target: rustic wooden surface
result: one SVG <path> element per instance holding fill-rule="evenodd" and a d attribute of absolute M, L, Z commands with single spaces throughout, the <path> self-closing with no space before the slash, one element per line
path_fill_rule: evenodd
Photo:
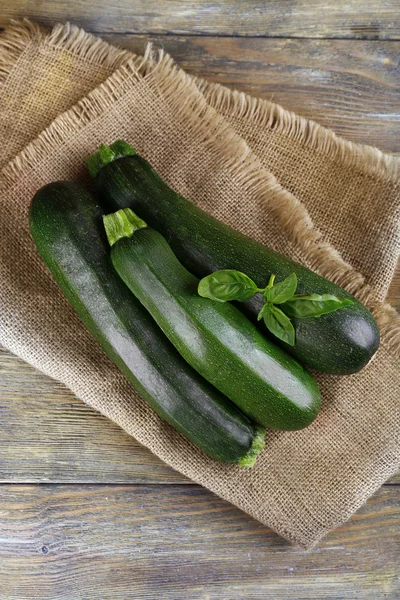
<path fill-rule="evenodd" d="M 334 532 L 315 549 L 307 552 L 294 548 L 260 524 L 237 509 L 197 486 L 160 485 L 127 486 L 81 485 L 3 485 L 0 489 L 1 517 L 0 572 L 0 597 L 9 600 L 122 600 L 142 598 L 153 600 L 200 599 L 214 600 L 271 599 L 276 600 L 321 599 L 394 600 L 399 589 L 398 523 L 400 515 L 398 486 L 385 487 L 361 509 L 354 519 Z"/>
<path fill-rule="evenodd" d="M 8 353 L 0 349 L 0 598 L 7 600 L 128 600 L 161 598 L 220 599 L 389 599 L 400 598 L 399 566 L 400 558 L 400 474 L 383 487 L 347 524 L 329 535 L 316 549 L 306 552 L 293 548 L 257 522 L 170 469 L 112 423 L 77 400 L 72 394 Z M 338 133 L 358 142 L 376 145 L 386 151 L 400 153 L 400 2 L 347 0 L 330 3 L 290 1 L 207 2 L 136 0 L 94 3 L 81 0 L 42 2 L 31 0 L 0 1 L 0 28 L 12 17 L 28 16 L 46 25 L 68 19 L 140 54 L 147 39 L 165 47 L 187 71 L 272 100 L 334 129 Z M 400 270 L 392 283 L 389 300 L 400 310 Z"/>
<path fill-rule="evenodd" d="M 24 16 L 50 24 L 59 21 L 69 20 L 92 32 L 145 33 L 256 37 L 380 39 L 400 39 L 399 0 L 339 0 L 323 3 L 319 0 L 166 0 L 108 0 L 100 2 L 93 2 L 82 0 L 53 0 L 49 1 L 27 0 L 13 0 L 9 2 L 2 0 L 0 22 L 0 27 L 5 25 L 9 19 Z"/>
<path fill-rule="evenodd" d="M 383 42 L 377 41 L 352 40 L 278 39 L 202 36 L 118 35 L 104 33 L 103 38 L 110 42 L 130 49 L 137 54 L 142 54 L 148 40 L 158 47 L 164 47 L 186 71 L 208 79 L 281 104 L 285 107 L 335 130 L 339 134 L 356 142 L 374 145 L 387 152 L 397 152 L 400 148 L 400 123 L 399 112 L 400 80 L 399 67 L 400 41 Z"/>

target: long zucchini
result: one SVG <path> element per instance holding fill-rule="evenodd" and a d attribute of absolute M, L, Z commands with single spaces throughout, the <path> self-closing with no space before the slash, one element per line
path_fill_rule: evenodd
<path fill-rule="evenodd" d="M 116 142 L 109 147 L 104 145 L 89 160 L 89 170 L 95 178 L 101 202 L 108 213 L 129 206 L 150 225 L 162 233 L 183 265 L 191 272 L 200 278 L 220 269 L 233 269 L 243 272 L 256 282 L 258 287 L 264 287 L 273 273 L 279 282 L 295 272 L 298 280 L 297 294 L 331 294 L 352 300 L 353 304 L 335 312 L 316 318 L 292 319 L 295 330 L 296 343 L 293 348 L 284 342 L 274 341 L 280 344 L 302 362 L 319 371 L 337 374 L 346 374 L 359 371 L 371 358 L 379 346 L 379 329 L 370 311 L 346 291 L 308 269 L 220 222 L 175 192 L 162 180 L 145 159 L 141 157 L 125 142 Z M 237 306 L 255 322 L 262 305 L 261 295 L 257 294 L 253 299 Z M 265 335 L 269 335 L 261 320 L 259 324 Z"/>
<path fill-rule="evenodd" d="M 320 393 L 314 379 L 298 362 L 268 340 L 255 327 L 236 307 L 229 303 L 223 304 L 199 296 L 197 292 L 198 280 L 182 266 L 161 234 L 150 228 L 130 210 L 126 209 L 105 217 L 106 232 L 111 245 L 111 260 L 117 272 L 132 292 L 150 313 L 162 330 L 187 362 L 205 378 L 237 405 L 243 412 L 260 425 L 274 429 L 291 430 L 302 429 L 314 420 L 320 408 Z"/>
<path fill-rule="evenodd" d="M 102 221 L 103 213 L 87 191 L 72 183 L 56 182 L 45 186 L 37 192 L 32 201 L 29 214 L 31 233 L 40 254 L 58 284 L 80 318 L 108 355 L 135 388 L 151 405 L 160 416 L 215 459 L 251 466 L 263 445 L 264 433 L 184 361 L 147 312 L 133 296 L 114 271 L 110 260 L 109 249 Z"/>

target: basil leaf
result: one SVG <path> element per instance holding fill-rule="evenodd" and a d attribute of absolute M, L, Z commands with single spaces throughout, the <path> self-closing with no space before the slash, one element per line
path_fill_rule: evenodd
<path fill-rule="evenodd" d="M 274 285 L 270 288 L 267 288 L 264 295 L 267 301 L 276 304 L 281 304 L 287 301 L 292 298 L 295 293 L 297 286 L 297 278 L 295 273 L 293 273 L 285 279 L 285 280 Z"/>
<path fill-rule="evenodd" d="M 346 306 L 354 304 L 352 300 L 345 298 L 339 298 L 333 295 L 327 294 L 321 295 L 315 294 L 303 295 L 296 295 L 282 306 L 282 310 L 287 314 L 293 317 L 301 318 L 314 317 L 319 317 L 325 314 L 328 314 Z"/>
<path fill-rule="evenodd" d="M 209 275 L 200 280 L 198 287 L 198 293 L 200 296 L 221 302 L 225 302 L 234 300 L 239 301 L 246 301 L 253 297 L 258 290 L 256 284 L 245 274 L 235 270 L 220 270 Z"/>
<path fill-rule="evenodd" d="M 270 304 L 266 304 L 263 313 L 264 322 L 271 333 L 281 340 L 292 346 L 295 344 L 295 330 L 288 316 L 283 313 L 282 310 Z"/>
<path fill-rule="evenodd" d="M 259 321 L 263 318 L 264 314 L 269 308 L 271 305 L 267 303 L 264 303 L 262 307 L 258 314 L 257 319 L 257 321 Z"/>

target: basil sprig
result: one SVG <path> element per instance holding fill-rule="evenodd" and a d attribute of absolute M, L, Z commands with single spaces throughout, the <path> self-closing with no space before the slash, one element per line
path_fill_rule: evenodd
<path fill-rule="evenodd" d="M 295 272 L 281 282 L 275 283 L 275 275 L 271 275 L 268 285 L 264 288 L 258 288 L 254 281 L 245 274 L 235 270 L 219 270 L 205 277 L 199 282 L 198 291 L 200 296 L 219 302 L 236 301 L 248 301 L 257 293 L 263 293 L 263 305 L 258 315 L 258 320 L 263 319 L 268 330 L 278 338 L 291 346 L 295 346 L 295 330 L 289 317 L 304 318 L 316 318 L 353 304 L 352 300 L 345 298 L 341 298 L 328 294 L 295 294 L 297 287 L 297 278 Z"/>

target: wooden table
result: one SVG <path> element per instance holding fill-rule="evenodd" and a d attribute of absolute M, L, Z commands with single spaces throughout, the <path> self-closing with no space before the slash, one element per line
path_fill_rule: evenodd
<path fill-rule="evenodd" d="M 0 432 L 0 599 L 5 600 L 51 600 L 226 599 L 400 599 L 400 476 L 388 483 L 345 525 L 328 536 L 316 549 L 306 552 L 294 548 L 250 517 L 174 472 L 116 426 L 74 398 L 72 394 L 5 351 L 0 351 L 0 406 L 2 425 Z M 46 25 L 68 20 L 140 54 L 147 39 L 163 45 L 187 71 L 271 100 L 317 121 L 354 141 L 375 145 L 388 152 L 400 152 L 400 0 L 337 0 L 333 2 L 276 0 L 214 1 L 109 0 L 105 2 L 14 0 L 0 0 L 0 27 L 4 27 L 11 17 L 27 16 Z M 391 288 L 390 301 L 400 309 L 400 273 Z"/>

